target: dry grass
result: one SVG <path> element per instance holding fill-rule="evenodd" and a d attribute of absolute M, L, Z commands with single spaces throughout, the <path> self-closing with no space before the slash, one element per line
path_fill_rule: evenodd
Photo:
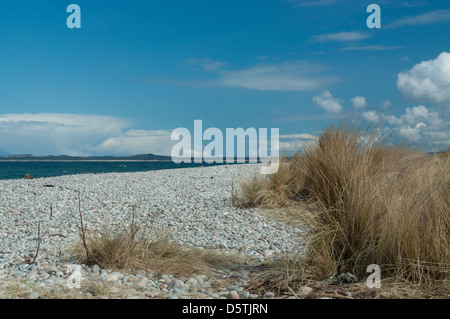
<path fill-rule="evenodd" d="M 71 252 L 77 257 L 80 263 L 99 266 L 104 269 L 121 270 L 144 270 L 152 272 L 156 275 L 165 274 L 188 276 L 195 274 L 203 274 L 212 269 L 221 268 L 239 260 L 238 256 L 222 253 L 217 250 L 198 248 L 190 248 L 171 241 L 163 231 L 150 228 L 143 230 L 136 226 L 133 209 L 133 217 L 128 231 L 114 231 L 106 226 L 100 234 L 92 234 L 86 237 L 86 242 L 80 241 Z M 89 260 L 87 260 L 86 247 L 89 251 Z"/>
<path fill-rule="evenodd" d="M 18 279 L 14 280 L 10 280 L 5 284 L 0 282 L 2 289 L 0 292 L 0 299 L 27 299 L 29 295 L 33 293 L 37 294 L 39 299 L 84 299 L 88 298 L 82 293 L 84 292 L 74 289 L 70 289 L 65 286 L 60 285 L 56 285 L 49 289 L 45 289 L 41 287 L 34 283 L 26 282 L 25 282 Z M 87 289 L 82 282 L 82 290 Z"/>
<path fill-rule="evenodd" d="M 264 178 L 255 176 L 254 180 L 242 184 L 242 192 L 236 201 L 238 205 L 266 207 L 295 207 L 307 203 L 312 217 L 311 221 L 315 230 L 307 254 L 300 258 L 296 257 L 277 266 L 279 271 L 270 275 L 265 271 L 266 280 L 277 278 L 286 285 L 286 272 L 290 274 L 289 282 L 329 278 L 344 272 L 351 272 L 361 278 L 365 277 L 368 264 L 378 264 L 382 270 L 382 276 L 401 278 L 415 283 L 447 282 L 450 278 L 450 157 L 447 152 L 436 156 L 400 147 L 386 147 L 372 135 L 341 126 L 328 129 L 314 145 L 307 147 L 288 162 L 282 163 L 278 173 Z M 280 271 L 284 268 L 284 275 L 280 278 Z"/>
<path fill-rule="evenodd" d="M 126 269 L 134 270 L 143 269 L 152 272 L 156 275 L 167 274 L 189 276 L 193 274 L 202 274 L 211 269 L 224 267 L 233 262 L 233 257 L 218 252 L 213 250 L 196 248 L 188 248 L 170 241 L 167 235 L 157 240 L 147 241 L 142 238 L 131 239 L 127 233 L 113 233 L 106 229 L 100 236 L 91 236 L 87 238 L 87 243 L 92 257 L 91 264 L 96 264 L 105 269 L 121 270 Z M 80 258 L 80 262 L 87 262 L 82 258 L 85 258 L 84 250 L 81 244 L 76 249 L 76 255 Z"/>

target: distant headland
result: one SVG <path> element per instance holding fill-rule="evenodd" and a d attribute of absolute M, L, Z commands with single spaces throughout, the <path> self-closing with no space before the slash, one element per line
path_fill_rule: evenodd
<path fill-rule="evenodd" d="M 62 155 L 34 156 L 30 154 L 16 155 L 0 156 L 0 162 L 91 162 L 95 161 L 116 162 L 139 162 L 162 161 L 172 161 L 170 156 L 155 155 L 150 153 L 151 154 L 144 154 L 128 156 L 76 156 Z"/>

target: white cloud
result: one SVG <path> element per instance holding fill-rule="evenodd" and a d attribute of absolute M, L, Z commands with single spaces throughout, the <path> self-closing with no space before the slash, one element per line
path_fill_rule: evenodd
<path fill-rule="evenodd" d="M 321 69 L 308 63 L 299 61 L 293 62 L 288 61 L 280 64 L 269 64 L 257 65 L 248 69 L 241 70 L 225 71 L 220 71 L 220 77 L 215 81 L 215 85 L 220 86 L 238 87 L 256 90 L 271 91 L 304 91 L 316 89 L 328 84 L 336 81 L 336 79 L 330 77 L 326 78 L 320 77 L 315 74 Z"/>
<path fill-rule="evenodd" d="M 70 114 L 39 113 L 41 114 L 0 114 L 0 150 L 4 154 L 63 155 L 129 155 L 145 153 L 152 153 L 164 155 L 170 155 L 170 134 L 164 131 L 150 131 L 126 130 L 134 124 L 130 120 L 107 116 Z"/>
<path fill-rule="evenodd" d="M 433 24 L 438 23 L 450 21 L 450 10 L 435 10 L 437 11 L 432 11 L 416 16 L 412 16 L 404 17 L 386 26 L 386 27 L 391 28 L 403 26 L 413 26 Z"/>
<path fill-rule="evenodd" d="M 401 136 L 412 142 L 419 142 L 422 137 L 421 133 L 420 132 L 420 128 L 418 127 L 412 128 L 409 126 L 405 126 L 407 127 L 401 127 L 398 129 Z"/>
<path fill-rule="evenodd" d="M 362 113 L 363 118 L 368 121 L 373 123 L 377 123 L 378 122 L 380 117 L 379 116 L 376 111 L 370 110 L 372 111 L 367 111 Z"/>
<path fill-rule="evenodd" d="M 344 42 L 357 41 L 365 39 L 370 37 L 371 36 L 367 33 L 360 32 L 354 31 L 350 31 L 348 32 L 344 32 L 328 33 L 316 35 L 311 38 L 313 41 L 320 42 L 328 42 L 333 41 Z"/>
<path fill-rule="evenodd" d="M 436 59 L 432 60 L 424 61 L 416 65 L 410 70 L 403 72 L 398 75 L 397 88 L 406 96 L 419 100 L 441 103 L 450 104 L 450 53 L 442 52 Z"/>
<path fill-rule="evenodd" d="M 309 140 L 313 140 L 317 138 L 316 136 L 309 134 L 286 134 L 284 135 L 280 135 L 279 138 L 282 139 L 296 139 Z"/>
<path fill-rule="evenodd" d="M 279 136 L 280 141 L 279 145 L 281 154 L 293 154 L 304 147 L 313 143 L 317 141 L 318 137 L 310 134 L 288 134 L 284 135 Z"/>
<path fill-rule="evenodd" d="M 343 108 L 341 104 L 343 100 L 333 97 L 333 96 L 328 90 L 323 92 L 318 96 L 314 96 L 313 98 L 313 102 L 318 106 L 330 112 L 334 113 L 338 113 L 342 112 Z"/>
<path fill-rule="evenodd" d="M 431 149 L 437 146 L 445 148 L 450 146 L 450 122 L 446 122 L 438 111 L 429 109 L 422 105 L 419 105 L 411 108 L 406 108 L 405 112 L 399 116 L 379 114 L 373 110 L 362 113 L 363 118 L 372 123 L 376 123 L 380 120 L 390 125 L 388 127 L 392 138 L 402 141 L 404 140 L 426 149 Z"/>
<path fill-rule="evenodd" d="M 172 131 L 168 130 L 129 130 L 124 134 L 115 137 L 111 137 L 107 139 L 97 147 L 94 148 L 97 153 L 106 154 L 132 154 L 151 153 L 161 155 L 171 155 L 171 150 L 176 141 L 171 141 L 171 135 Z"/>
<path fill-rule="evenodd" d="M 392 103 L 389 99 L 382 102 L 382 109 L 385 110 L 389 108 L 392 104 Z"/>
<path fill-rule="evenodd" d="M 396 50 L 404 48 L 401 46 L 393 46 L 373 45 L 367 45 L 365 46 L 351 46 L 340 49 L 342 51 L 379 51 Z"/>
<path fill-rule="evenodd" d="M 350 100 L 352 104 L 355 109 L 363 109 L 367 106 L 365 97 L 360 96 L 358 96 Z"/>

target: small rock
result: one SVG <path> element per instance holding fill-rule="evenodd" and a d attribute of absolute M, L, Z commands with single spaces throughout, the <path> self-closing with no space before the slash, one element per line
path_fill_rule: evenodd
<path fill-rule="evenodd" d="M 95 265 L 91 268 L 91 272 L 95 274 L 98 274 L 100 271 L 100 267 L 97 265 Z"/>
<path fill-rule="evenodd" d="M 192 286 L 196 286 L 200 283 L 199 282 L 197 279 L 193 278 L 189 278 L 187 282 L 187 284 L 191 285 Z"/>
<path fill-rule="evenodd" d="M 263 296 L 262 298 L 265 299 L 273 299 L 275 298 L 275 294 L 272 292 L 266 292 Z"/>
<path fill-rule="evenodd" d="M 114 282 L 122 278 L 123 276 L 123 274 L 119 272 L 112 272 L 111 274 L 107 275 L 106 280 L 109 282 Z"/>
<path fill-rule="evenodd" d="M 174 288 L 173 291 L 174 294 L 185 294 L 185 289 L 183 288 Z"/>
<path fill-rule="evenodd" d="M 171 285 L 171 288 L 180 288 L 184 287 L 184 282 L 180 280 L 177 279 L 176 281 L 175 279 Z"/>
<path fill-rule="evenodd" d="M 211 287 L 211 283 L 209 282 L 204 282 L 199 285 L 203 288 L 207 288 Z"/>
<path fill-rule="evenodd" d="M 228 288 L 229 291 L 238 291 L 239 287 L 240 286 L 234 285 L 230 286 Z"/>
<path fill-rule="evenodd" d="M 239 294 L 239 295 L 241 299 L 248 299 L 250 295 L 250 292 L 246 291 L 244 291 Z"/>
<path fill-rule="evenodd" d="M 240 299 L 240 298 L 239 294 L 235 291 L 230 291 L 227 296 L 227 299 Z"/>
<path fill-rule="evenodd" d="M 343 273 L 338 276 L 337 278 L 339 282 L 348 283 L 352 283 L 356 281 L 356 277 L 352 273 L 346 272 L 348 273 Z"/>
<path fill-rule="evenodd" d="M 145 270 L 137 270 L 136 272 L 136 276 L 140 276 L 142 277 L 146 275 L 147 274 Z"/>
<path fill-rule="evenodd" d="M 303 297 L 307 296 L 313 292 L 313 288 L 306 286 L 301 286 L 296 292 L 297 295 L 301 297 Z"/>

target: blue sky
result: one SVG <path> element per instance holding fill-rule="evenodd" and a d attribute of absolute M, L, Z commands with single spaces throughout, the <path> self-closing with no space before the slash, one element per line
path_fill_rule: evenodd
<path fill-rule="evenodd" d="M 204 128 L 280 128 L 281 150 L 290 153 L 312 139 L 322 130 L 341 119 L 356 119 L 361 125 L 379 123 L 391 140 L 425 148 L 447 148 L 450 144 L 450 10 L 449 1 L 355 1 L 351 0 L 195 1 L 81 1 L 21 1 L 3 0 L 0 14 L 0 155 L 15 154 L 123 155 L 149 152 L 170 155 L 172 129 L 183 127 L 193 130 L 194 119 L 202 119 Z M 376 2 L 381 8 L 381 29 L 368 29 L 366 6 Z M 81 7 L 81 29 L 68 29 L 66 7 L 73 2 Z"/>

